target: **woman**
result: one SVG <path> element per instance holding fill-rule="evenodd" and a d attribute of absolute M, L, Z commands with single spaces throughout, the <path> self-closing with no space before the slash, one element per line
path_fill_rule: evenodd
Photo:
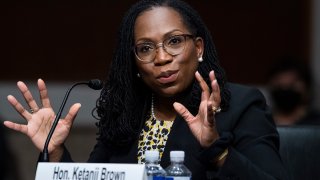
<path fill-rule="evenodd" d="M 138 2 L 130 8 L 123 20 L 118 39 L 119 43 L 116 49 L 110 72 L 105 85 L 97 102 L 97 113 L 100 120 L 98 124 L 99 132 L 98 142 L 90 156 L 88 162 L 135 163 L 143 163 L 145 149 L 156 149 L 160 151 L 161 159 L 161 165 L 166 168 L 169 164 L 169 151 L 174 150 L 182 150 L 186 152 L 185 164 L 192 172 L 192 179 L 207 179 L 207 176 L 223 179 L 286 179 L 278 152 L 278 135 L 262 94 L 255 89 L 233 84 L 226 82 L 224 71 L 220 66 L 217 59 L 214 45 L 209 32 L 199 16 L 190 6 L 178 0 L 151 0 Z M 29 136 L 37 147 L 42 150 L 46 135 L 55 115 L 51 107 L 44 81 L 39 80 L 38 85 L 43 107 L 38 106 L 24 83 L 19 81 L 18 85 L 33 113 L 27 112 L 13 96 L 8 96 L 8 100 L 27 121 L 27 125 L 5 122 L 7 127 L 21 132 Z M 71 161 L 70 156 L 63 144 L 68 135 L 73 121 L 80 108 L 80 104 L 74 104 L 64 119 L 60 120 L 49 147 L 50 161 Z"/>

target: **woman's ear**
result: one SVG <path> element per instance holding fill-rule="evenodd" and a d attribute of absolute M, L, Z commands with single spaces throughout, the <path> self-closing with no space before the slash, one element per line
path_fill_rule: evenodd
<path fill-rule="evenodd" d="M 202 59 L 204 48 L 204 42 L 202 38 L 201 37 L 197 37 L 195 40 L 195 45 L 197 53 L 198 59 Z"/>

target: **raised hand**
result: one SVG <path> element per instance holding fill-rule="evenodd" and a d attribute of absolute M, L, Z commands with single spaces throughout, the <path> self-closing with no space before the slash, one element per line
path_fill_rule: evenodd
<path fill-rule="evenodd" d="M 216 79 L 213 70 L 209 74 L 211 82 L 212 93 L 208 86 L 198 71 L 194 74 L 202 90 L 201 98 L 201 102 L 199 106 L 198 114 L 194 117 L 181 103 L 175 102 L 173 105 L 175 109 L 186 121 L 193 134 L 203 147 L 209 147 L 213 143 L 214 143 L 219 136 L 215 124 L 215 113 L 221 110 L 219 108 L 221 100 L 220 93 L 220 89 Z"/>
<path fill-rule="evenodd" d="M 29 108 L 25 108 L 14 96 L 10 95 L 8 97 L 9 102 L 15 109 L 27 122 L 27 124 L 21 124 L 15 123 L 11 121 L 5 121 L 4 125 L 9 128 L 15 130 L 24 134 L 28 136 L 39 150 L 42 151 L 45 142 L 53 122 L 55 118 L 55 114 L 49 100 L 48 93 L 47 89 L 43 80 L 39 79 L 38 82 L 38 90 L 39 90 L 42 107 L 39 107 L 28 88 L 23 82 L 19 81 L 17 85 L 27 103 Z M 66 139 L 70 131 L 73 121 L 81 106 L 79 103 L 75 103 L 70 109 L 68 113 L 65 118 L 60 120 L 54 132 L 48 148 L 49 154 L 56 151 L 57 149 L 61 149 L 62 145 Z M 30 111 L 26 110 L 30 109 Z"/>

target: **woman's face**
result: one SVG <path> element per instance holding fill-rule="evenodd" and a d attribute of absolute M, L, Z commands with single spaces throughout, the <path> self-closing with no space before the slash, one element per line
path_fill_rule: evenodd
<path fill-rule="evenodd" d="M 203 40 L 198 37 L 193 38 L 191 37 L 186 37 L 185 45 L 183 51 L 176 55 L 172 55 L 165 51 L 162 46 L 157 44 L 162 43 L 166 40 L 176 35 L 187 34 L 191 34 L 187 27 L 183 22 L 182 18 L 178 12 L 171 8 L 165 7 L 156 7 L 141 13 L 136 20 L 134 29 L 135 45 L 140 44 L 156 44 L 156 52 L 155 56 L 151 62 L 142 62 L 136 56 L 136 63 L 140 76 L 147 86 L 151 88 L 156 94 L 166 97 L 172 97 L 182 92 L 191 85 L 194 77 L 194 74 L 198 67 L 198 58 L 202 56 L 203 52 Z M 178 42 L 177 39 L 169 40 L 169 44 Z M 145 47 L 149 50 L 148 46 Z M 144 49 L 140 50 L 144 52 Z"/>

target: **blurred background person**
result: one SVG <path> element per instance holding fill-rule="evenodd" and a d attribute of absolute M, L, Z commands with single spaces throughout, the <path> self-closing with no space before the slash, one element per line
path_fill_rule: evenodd
<path fill-rule="evenodd" d="M 312 85 L 313 80 L 312 79 L 311 72 L 307 66 L 300 61 L 296 59 L 290 57 L 286 57 L 281 59 L 271 67 L 268 77 L 268 90 L 270 97 L 270 104 L 272 108 L 275 121 L 277 125 L 320 125 L 320 113 L 313 108 L 312 105 L 313 92 L 312 91 L 313 86 Z"/>

